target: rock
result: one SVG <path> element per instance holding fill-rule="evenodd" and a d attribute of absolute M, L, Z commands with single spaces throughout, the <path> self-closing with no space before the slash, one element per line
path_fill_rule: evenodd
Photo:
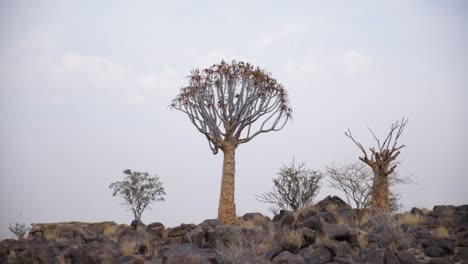
<path fill-rule="evenodd" d="M 306 227 L 302 227 L 300 230 L 301 233 L 304 239 L 305 245 L 306 246 L 314 244 L 317 236 L 317 232 L 311 229 Z"/>
<path fill-rule="evenodd" d="M 185 244 L 176 245 L 161 253 L 158 258 L 162 259 L 163 263 L 168 264 L 177 264 L 181 263 L 188 264 L 209 264 L 216 263 L 216 254 L 214 250 L 210 249 L 201 249 L 191 244 L 183 243 Z"/>
<path fill-rule="evenodd" d="M 392 253 L 387 251 L 384 253 L 385 263 L 388 264 L 400 264 L 399 259 Z"/>
<path fill-rule="evenodd" d="M 364 263 L 375 264 L 384 264 L 384 259 L 383 252 L 381 251 L 370 249 L 366 255 Z"/>
<path fill-rule="evenodd" d="M 322 211 L 340 212 L 343 211 L 351 211 L 352 207 L 343 200 L 337 196 L 329 196 L 331 195 L 327 196 L 327 197 L 315 204 L 315 207 Z"/>
<path fill-rule="evenodd" d="M 201 223 L 198 225 L 207 226 L 213 226 L 213 227 L 223 224 L 217 219 L 208 219 L 206 220 L 205 220 Z"/>
<path fill-rule="evenodd" d="M 318 256 L 312 255 L 312 250 L 311 252 L 310 248 L 304 248 L 299 251 L 299 255 L 300 255 L 303 257 L 307 264 L 318 264 L 320 263 L 320 259 Z"/>
<path fill-rule="evenodd" d="M 270 262 L 263 257 L 258 256 L 256 257 L 249 257 L 241 258 L 238 262 L 237 260 L 236 264 L 269 264 Z"/>
<path fill-rule="evenodd" d="M 85 263 L 89 264 L 110 263 L 117 263 L 118 259 L 120 255 L 119 252 L 119 248 L 117 243 L 113 241 L 104 241 L 106 242 L 99 243 L 95 242 L 87 244 L 83 244 L 79 246 L 78 250 L 72 254 L 73 263 Z"/>
<path fill-rule="evenodd" d="M 154 222 L 156 223 L 152 223 L 146 226 L 146 231 L 151 234 L 155 236 L 161 237 L 161 238 L 163 237 L 163 233 L 165 229 L 164 225 L 163 224 L 159 222 Z"/>
<path fill-rule="evenodd" d="M 423 248 L 432 247 L 436 247 L 440 248 L 444 250 L 446 254 L 454 254 L 455 247 L 455 243 L 454 241 L 447 238 L 439 238 L 433 237 L 432 239 L 426 240 L 422 243 Z"/>
<path fill-rule="evenodd" d="M 312 251 L 311 254 L 311 255 L 319 258 L 319 263 L 326 263 L 332 261 L 333 257 L 334 257 L 331 251 L 328 248 L 321 246 Z"/>
<path fill-rule="evenodd" d="M 417 216 L 422 216 L 424 215 L 423 211 L 418 208 L 414 207 L 410 210 L 410 212 L 411 214 Z"/>
<path fill-rule="evenodd" d="M 141 256 L 120 256 L 117 263 L 120 264 L 146 264 L 148 260 Z"/>
<path fill-rule="evenodd" d="M 284 251 L 283 250 L 283 249 L 279 247 L 274 247 L 276 248 L 273 248 L 266 252 L 264 256 L 265 258 L 271 261 L 274 258 L 279 254 Z"/>
<path fill-rule="evenodd" d="M 172 228 L 168 229 L 168 237 L 171 238 L 181 237 L 185 236 L 185 235 L 196 227 L 194 224 L 180 224 L 182 225 Z"/>
<path fill-rule="evenodd" d="M 264 214 L 258 213 L 247 213 L 243 215 L 242 218 L 245 221 L 251 221 L 262 222 L 262 223 L 271 221 L 272 220 L 268 217 L 263 215 Z"/>
<path fill-rule="evenodd" d="M 216 240 L 217 240 L 219 236 L 214 226 L 210 225 L 200 225 L 193 229 L 187 233 L 184 237 L 183 242 L 188 243 L 192 243 L 199 247 L 200 248 L 212 248 L 216 246 Z"/>
<path fill-rule="evenodd" d="M 418 260 L 417 262 L 415 255 L 411 253 L 406 251 L 402 251 L 397 253 L 397 256 L 401 264 L 418 264 Z"/>
<path fill-rule="evenodd" d="M 273 222 L 277 223 L 281 228 L 292 225 L 295 221 L 295 219 L 293 215 L 293 212 L 284 210 L 281 210 L 280 213 L 273 218 Z"/>
<path fill-rule="evenodd" d="M 283 251 L 273 259 L 271 263 L 274 264 L 306 264 L 305 260 L 299 255 L 295 255 L 290 252 L 286 251 Z"/>
<path fill-rule="evenodd" d="M 352 249 L 348 242 L 346 241 L 338 241 L 335 246 L 336 250 L 334 255 L 338 256 L 339 257 L 350 255 L 352 253 Z"/>
<path fill-rule="evenodd" d="M 430 261 L 425 264 L 455 264 L 455 262 L 451 261 L 452 260 L 448 257 L 441 257 L 439 258 L 433 258 L 429 260 Z"/>
<path fill-rule="evenodd" d="M 356 262 L 351 258 L 352 257 L 348 255 L 344 257 L 334 257 L 333 261 L 340 264 L 356 264 Z"/>
<path fill-rule="evenodd" d="M 320 230 L 323 234 L 327 235 L 336 240 L 343 241 L 341 240 L 346 240 L 350 237 L 351 231 L 349 227 L 345 225 L 339 224 L 331 224 L 324 222 L 322 222 L 320 226 Z"/>
<path fill-rule="evenodd" d="M 27 246 L 27 249 L 22 252 L 18 255 L 17 256 L 15 263 L 48 263 L 52 262 L 54 257 L 54 253 L 50 247 L 46 244 L 34 244 Z"/>
<path fill-rule="evenodd" d="M 433 257 L 441 257 L 445 255 L 445 251 L 442 249 L 438 247 L 427 247 L 424 251 L 426 256 Z"/>
<path fill-rule="evenodd" d="M 138 230 L 136 231 L 142 230 L 146 230 L 146 226 L 142 221 L 138 220 L 137 221 L 136 219 L 131 222 L 130 227 L 134 230 Z"/>

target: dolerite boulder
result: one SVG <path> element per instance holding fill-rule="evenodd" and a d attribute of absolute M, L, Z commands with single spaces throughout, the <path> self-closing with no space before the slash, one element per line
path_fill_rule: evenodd
<path fill-rule="evenodd" d="M 337 196 L 330 196 L 330 195 L 325 198 L 317 203 L 315 207 L 322 211 L 327 211 L 333 208 L 333 210 L 338 211 L 336 212 L 347 211 L 351 211 L 352 207 L 347 203 L 343 200 Z"/>
<path fill-rule="evenodd" d="M 217 263 L 215 250 L 209 249 L 201 249 L 192 244 L 185 243 L 176 245 L 161 253 L 157 258 L 162 259 L 163 263 L 168 264 L 177 264 L 181 263 L 188 264 L 212 264 Z"/>
<path fill-rule="evenodd" d="M 85 263 L 89 264 L 112 263 L 117 263 L 119 256 L 120 256 L 118 244 L 112 241 L 106 241 L 101 243 L 93 242 L 94 243 L 80 245 L 76 253 L 72 254 L 71 259 L 72 257 L 72 263 Z"/>
<path fill-rule="evenodd" d="M 452 240 L 448 238 L 440 238 L 434 237 L 432 238 L 427 240 L 422 243 L 422 247 L 424 248 L 433 247 L 442 249 L 445 253 L 446 254 L 454 254 L 455 248 L 455 241 Z"/>
<path fill-rule="evenodd" d="M 182 242 L 187 243 L 191 243 L 199 247 L 200 248 L 212 248 L 216 246 L 216 239 L 218 238 L 218 234 L 216 232 L 216 227 L 209 225 L 200 225 L 188 232 L 184 237 L 182 241 Z"/>
<path fill-rule="evenodd" d="M 324 222 L 321 222 L 320 228 L 320 232 L 324 234 L 329 236 L 334 239 L 340 241 L 349 239 L 351 232 L 350 228 L 348 226 L 340 224 L 332 224 Z"/>
<path fill-rule="evenodd" d="M 159 237 L 163 237 L 163 233 L 165 229 L 164 225 L 163 224 L 159 222 L 154 222 L 156 223 L 152 223 L 146 226 L 146 231 L 151 234 Z"/>
<path fill-rule="evenodd" d="M 243 215 L 242 218 L 245 221 L 255 221 L 268 222 L 272 220 L 268 217 L 263 215 L 264 214 L 258 213 L 247 213 Z"/>
<path fill-rule="evenodd" d="M 299 255 L 292 254 L 292 253 L 287 251 L 283 251 L 274 258 L 273 259 L 271 263 L 274 264 L 306 264 L 306 261 Z"/>
<path fill-rule="evenodd" d="M 295 220 L 295 218 L 292 211 L 282 210 L 281 210 L 279 214 L 275 215 L 272 221 L 282 228 L 286 226 L 289 226 L 293 224 Z"/>
<path fill-rule="evenodd" d="M 397 253 L 397 256 L 401 264 L 418 264 L 418 260 L 417 262 L 415 255 L 411 253 L 406 251 L 402 251 Z"/>

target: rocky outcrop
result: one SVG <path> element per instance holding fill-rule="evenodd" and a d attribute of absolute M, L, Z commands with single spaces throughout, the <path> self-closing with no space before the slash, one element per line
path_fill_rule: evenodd
<path fill-rule="evenodd" d="M 432 211 L 413 208 L 409 213 L 392 216 L 378 213 L 372 210 L 352 210 L 339 198 L 329 196 L 315 206 L 310 206 L 297 212 L 282 211 L 271 220 L 259 213 L 248 213 L 238 219 L 237 225 L 224 225 L 215 219 L 208 219 L 199 224 L 183 224 L 169 229 L 157 222 L 146 225 L 140 222 L 129 225 L 119 225 L 112 222 L 92 223 L 74 222 L 43 224 L 33 224 L 27 239 L 9 239 L 0 241 L 0 263 L 123 263 L 127 264 L 146 263 L 162 264 L 175 263 L 302 263 L 389 263 L 402 264 L 431 263 L 468 263 L 468 206 L 435 206 Z"/>

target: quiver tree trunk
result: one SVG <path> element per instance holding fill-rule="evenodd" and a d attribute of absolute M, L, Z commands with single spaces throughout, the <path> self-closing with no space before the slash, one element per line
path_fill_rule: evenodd
<path fill-rule="evenodd" d="M 236 219 L 235 198 L 235 147 L 228 145 L 223 148 L 224 157 L 223 166 L 221 187 L 219 203 L 218 212 L 218 218 L 222 223 L 229 224 L 234 224 Z"/>
<path fill-rule="evenodd" d="M 381 210 L 386 213 L 390 212 L 389 193 L 389 188 L 388 175 L 381 171 L 375 169 L 374 174 L 374 180 L 373 184 L 372 193 L 371 205 L 373 208 L 377 208 Z"/>

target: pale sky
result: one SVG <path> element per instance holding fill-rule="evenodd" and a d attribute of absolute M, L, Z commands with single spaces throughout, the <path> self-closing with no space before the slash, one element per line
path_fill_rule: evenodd
<path fill-rule="evenodd" d="M 257 202 L 254 195 L 270 190 L 278 169 L 294 157 L 313 169 L 322 170 L 326 164 L 355 161 L 360 154 L 359 150 L 343 133 L 348 127 L 366 147 L 374 143 L 367 127 L 371 128 L 381 137 L 385 136 L 391 123 L 406 116 L 409 122 L 400 142 L 406 144 L 400 156 L 399 174 L 411 177 L 417 183 L 399 188 L 405 208 L 468 203 L 466 164 L 468 160 L 468 50 L 468 5 L 465 1 L 141 1 L 10 1 L 0 2 L 0 202 L 0 238 L 10 237 L 8 225 L 15 222 L 106 221 L 129 224 L 133 216 L 108 189 L 109 183 L 122 179 L 124 169 L 146 171 L 161 178 L 167 191 L 166 201 L 153 204 L 152 209 L 144 212 L 142 219 L 145 223 L 162 222 L 168 227 L 216 217 L 221 179 L 222 153 L 213 155 L 204 136 L 197 132 L 184 113 L 168 109 L 171 100 L 187 82 L 186 76 L 195 68 L 204 68 L 223 60 L 245 60 L 270 72 L 289 92 L 294 119 L 281 131 L 263 134 L 238 148 L 236 159 L 236 202 L 238 215 L 255 211 L 266 213 L 267 205 Z M 317 200 L 335 192 L 324 182 Z"/>

